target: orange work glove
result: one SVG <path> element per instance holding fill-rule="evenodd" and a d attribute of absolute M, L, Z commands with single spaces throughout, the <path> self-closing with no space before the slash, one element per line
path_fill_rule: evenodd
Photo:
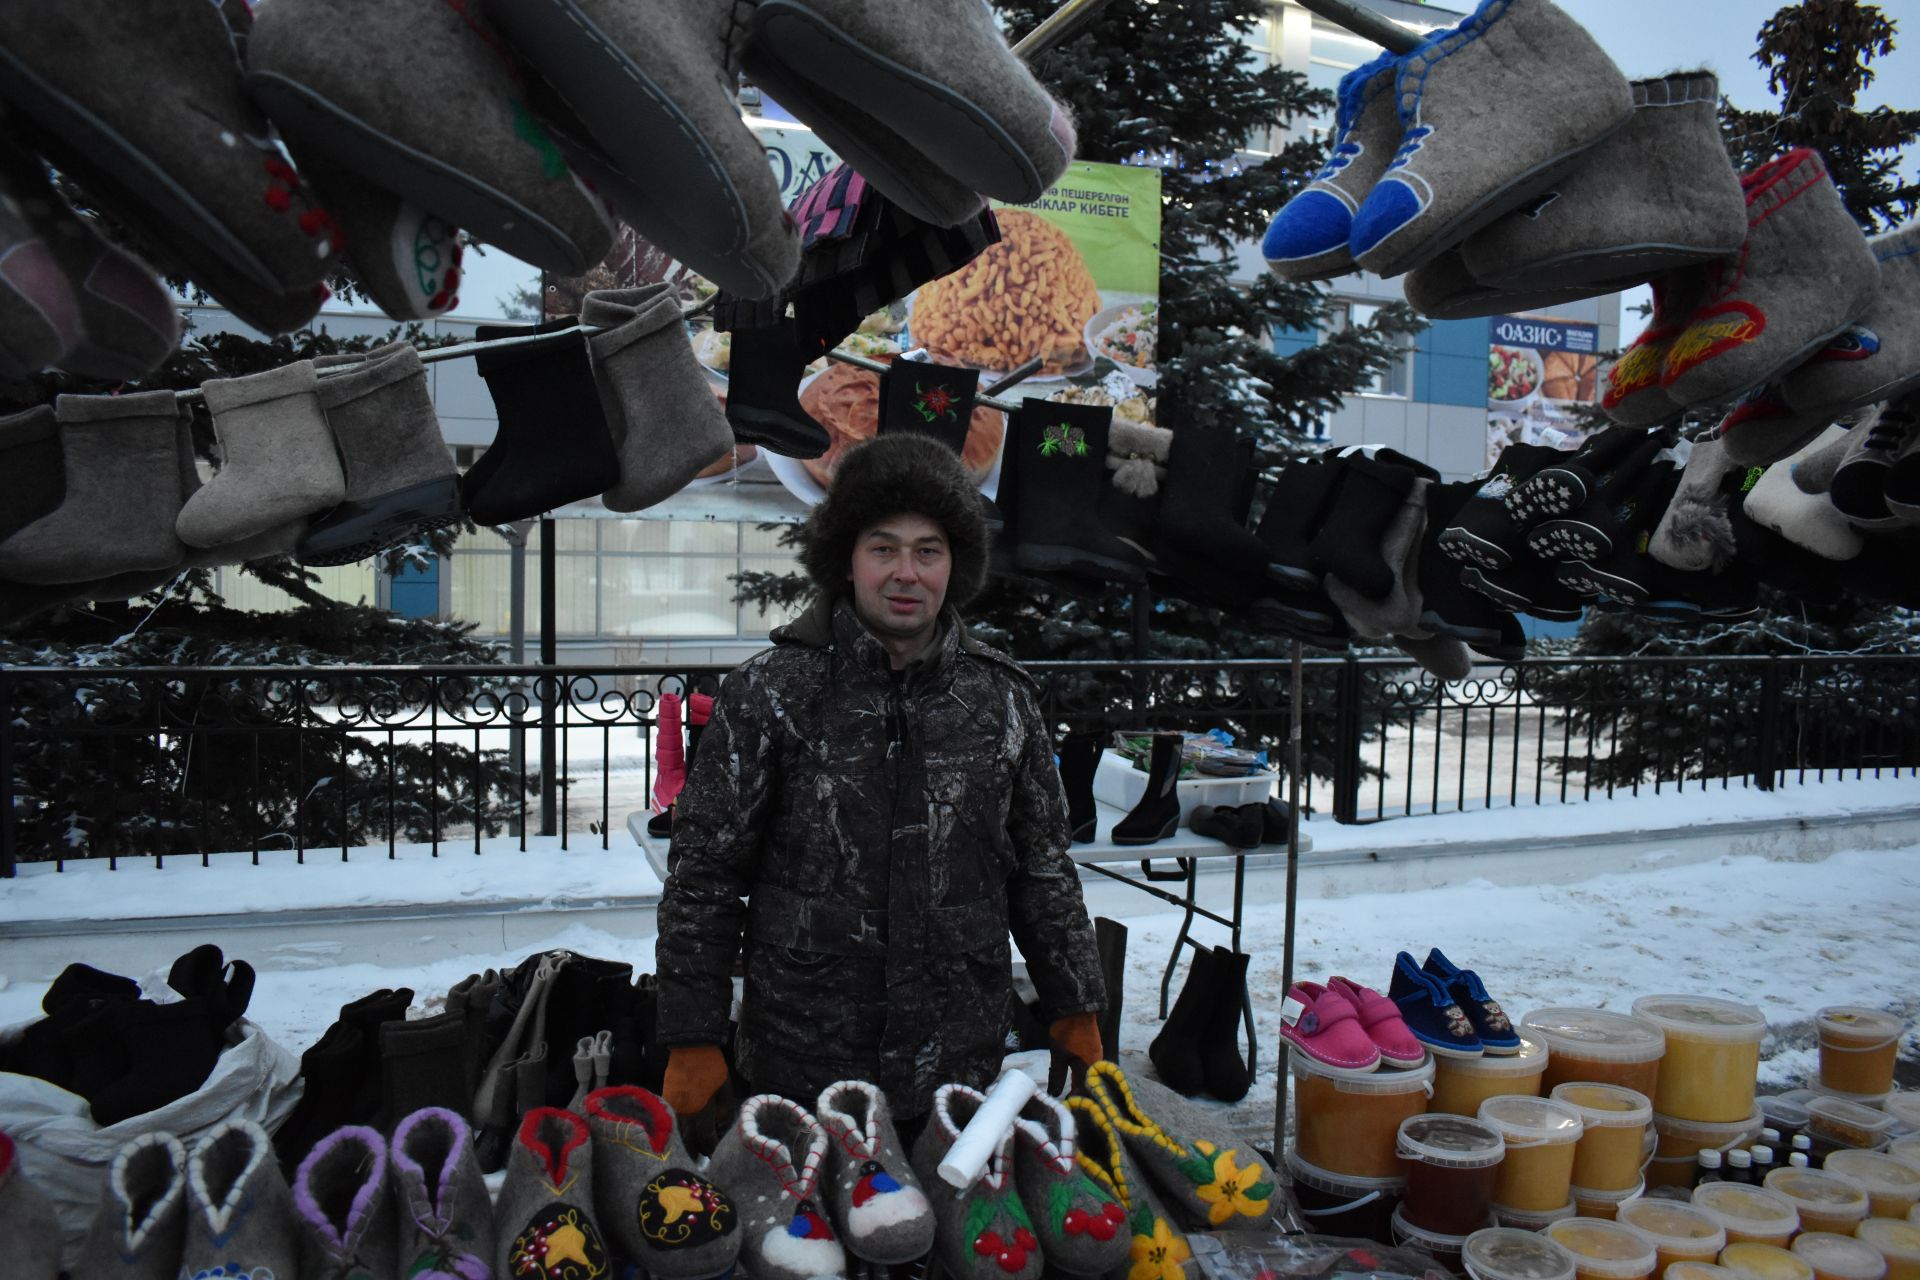
<path fill-rule="evenodd" d="M 1068 1091 L 1083 1092 L 1086 1069 L 1105 1056 L 1096 1013 L 1091 1011 L 1064 1016 L 1050 1024 L 1051 1051 L 1048 1078 L 1048 1092 L 1064 1097 Z"/>
<path fill-rule="evenodd" d="M 688 1045 L 671 1047 L 663 1079 L 662 1096 L 679 1117 L 693 1117 L 704 1111 L 727 1082 L 729 1073 L 723 1052 L 718 1045 Z"/>

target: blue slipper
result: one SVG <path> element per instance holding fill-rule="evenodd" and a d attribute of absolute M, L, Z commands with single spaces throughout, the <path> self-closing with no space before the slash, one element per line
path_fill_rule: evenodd
<path fill-rule="evenodd" d="M 1457 1057 L 1479 1057 L 1485 1048 L 1470 1019 L 1441 981 L 1418 967 L 1410 954 L 1404 951 L 1397 954 L 1394 971 L 1388 993 L 1414 1037 L 1436 1054 Z"/>
<path fill-rule="evenodd" d="M 1489 994 L 1476 972 L 1457 967 L 1436 948 L 1430 951 L 1423 971 L 1438 983 L 1463 1010 L 1473 1026 L 1486 1053 L 1498 1055 L 1519 1053 L 1522 1041 L 1501 1006 Z"/>

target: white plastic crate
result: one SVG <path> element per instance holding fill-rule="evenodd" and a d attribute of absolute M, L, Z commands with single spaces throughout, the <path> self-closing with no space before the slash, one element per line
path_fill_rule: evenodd
<path fill-rule="evenodd" d="M 1181 825 L 1185 826 L 1195 808 L 1202 805 L 1234 807 L 1263 802 L 1271 795 L 1278 776 L 1271 772 L 1263 772 L 1240 778 L 1197 777 L 1176 783 L 1181 809 Z M 1103 751 L 1095 775 L 1093 790 L 1096 801 L 1130 812 L 1145 793 L 1148 773 L 1134 769 L 1125 756 L 1110 749 Z"/>

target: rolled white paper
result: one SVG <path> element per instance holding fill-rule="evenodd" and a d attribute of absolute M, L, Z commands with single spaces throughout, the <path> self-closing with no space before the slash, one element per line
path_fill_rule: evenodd
<path fill-rule="evenodd" d="M 988 1092 L 973 1118 L 960 1133 L 937 1169 L 941 1179 L 961 1192 L 970 1187 L 981 1175 L 1024 1105 L 1037 1092 L 1038 1086 L 1033 1077 L 1022 1071 L 1010 1069 L 1000 1077 Z"/>

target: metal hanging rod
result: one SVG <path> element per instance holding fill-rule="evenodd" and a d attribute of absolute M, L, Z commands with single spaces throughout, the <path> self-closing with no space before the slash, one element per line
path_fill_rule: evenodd
<path fill-rule="evenodd" d="M 1028 60 L 1078 35 L 1099 16 L 1111 0 L 1068 0 L 1013 46 L 1015 54 Z"/>
<path fill-rule="evenodd" d="M 1395 54 L 1405 54 L 1418 47 L 1422 40 L 1421 35 L 1397 24 L 1378 12 L 1352 0 L 1298 0 L 1304 8 Z"/>

